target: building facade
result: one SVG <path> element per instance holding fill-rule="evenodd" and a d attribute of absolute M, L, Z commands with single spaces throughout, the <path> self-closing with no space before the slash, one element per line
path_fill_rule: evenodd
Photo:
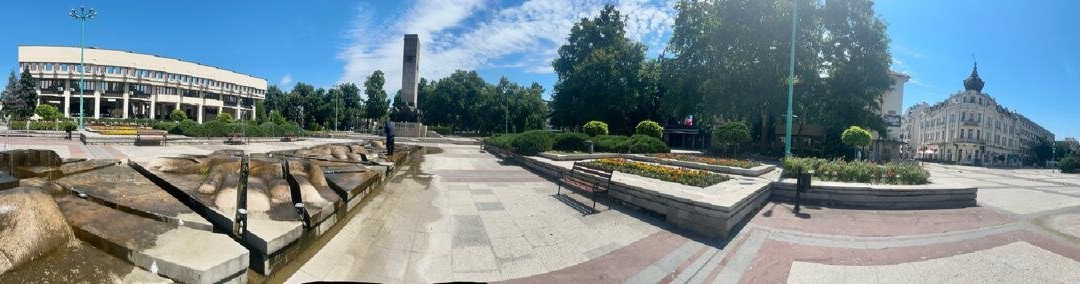
<path fill-rule="evenodd" d="M 20 69 L 27 69 L 38 82 L 38 102 L 56 106 L 68 117 L 78 117 L 80 112 L 79 89 L 83 89 L 83 113 L 86 118 L 136 118 L 167 119 L 173 109 L 181 109 L 191 118 L 199 122 L 212 120 L 221 113 L 229 113 L 235 118 L 255 119 L 255 102 L 264 100 L 267 83 L 265 79 L 187 61 L 125 51 L 91 48 L 85 48 L 85 63 L 84 84 L 80 86 L 80 49 L 76 47 L 50 46 L 18 46 L 18 60 Z"/>
<path fill-rule="evenodd" d="M 889 74 L 893 82 L 889 90 L 880 97 L 878 102 L 880 107 L 879 114 L 885 122 L 886 128 L 886 132 L 883 134 L 875 132 L 873 136 L 874 140 L 869 155 L 870 159 L 876 161 L 890 161 L 894 159 L 901 158 L 901 151 L 903 143 L 901 136 L 904 90 L 905 83 L 910 80 L 910 76 L 900 73 L 890 71 Z"/>
<path fill-rule="evenodd" d="M 964 82 L 965 90 L 954 94 L 944 101 L 932 105 L 924 102 L 910 107 L 903 117 L 902 138 L 906 143 L 907 152 L 912 153 L 915 158 L 972 165 L 1001 166 L 1020 166 L 1034 157 L 1033 148 L 1040 139 L 1055 141 L 1052 133 L 1023 115 L 999 105 L 993 97 L 982 91 L 985 82 L 978 76 L 976 64 L 971 74 Z"/>

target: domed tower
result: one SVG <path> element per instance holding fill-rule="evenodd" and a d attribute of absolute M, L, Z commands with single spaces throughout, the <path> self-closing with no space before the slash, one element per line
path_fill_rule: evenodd
<path fill-rule="evenodd" d="M 973 70 L 970 76 L 963 81 L 966 90 L 973 90 L 977 92 L 981 93 L 984 86 L 984 82 L 979 76 L 977 72 L 977 61 L 974 65 Z"/>

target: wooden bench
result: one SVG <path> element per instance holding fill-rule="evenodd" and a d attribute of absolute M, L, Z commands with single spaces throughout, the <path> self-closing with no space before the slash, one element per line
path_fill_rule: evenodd
<path fill-rule="evenodd" d="M 593 211 L 596 212 L 596 197 L 598 194 L 605 193 L 609 190 L 613 171 L 609 170 L 586 167 L 584 163 L 575 161 L 570 171 L 561 172 L 557 182 L 558 184 L 557 195 L 561 193 L 561 188 L 565 186 L 569 189 L 576 189 L 584 192 L 588 192 L 593 202 L 592 207 Z"/>
<path fill-rule="evenodd" d="M 247 136 L 242 133 L 237 132 L 234 132 L 230 133 L 229 137 L 225 142 L 225 144 L 230 145 L 241 145 L 245 144 Z"/>
<path fill-rule="evenodd" d="M 135 146 L 154 145 L 165 146 L 167 142 L 167 132 L 160 130 L 137 130 L 136 133 Z"/>

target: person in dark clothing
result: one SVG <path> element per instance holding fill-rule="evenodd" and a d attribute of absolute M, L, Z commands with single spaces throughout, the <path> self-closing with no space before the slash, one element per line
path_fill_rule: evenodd
<path fill-rule="evenodd" d="M 386 138 L 387 155 L 392 155 L 394 151 L 394 131 L 392 123 L 387 119 L 384 124 L 384 130 Z"/>

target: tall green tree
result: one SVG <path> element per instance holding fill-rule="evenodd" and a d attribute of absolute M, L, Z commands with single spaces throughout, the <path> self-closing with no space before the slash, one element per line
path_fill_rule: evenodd
<path fill-rule="evenodd" d="M 792 0 L 746 0 L 712 1 L 682 0 L 675 5 L 678 14 L 674 22 L 673 33 L 661 64 L 663 92 L 660 108 L 676 117 L 692 115 L 707 123 L 714 121 L 741 120 L 749 122 L 760 145 L 779 147 L 776 130 L 783 126 L 787 95 L 789 46 L 791 42 L 791 22 Z M 884 123 L 876 113 L 880 107 L 876 101 L 891 85 L 888 73 L 890 61 L 885 24 L 874 12 L 870 0 L 820 1 L 796 0 L 799 12 L 795 50 L 795 126 L 813 124 L 825 127 L 824 147 L 836 151 L 845 149 L 836 137 L 847 125 L 863 125 L 873 130 L 882 130 Z"/>
<path fill-rule="evenodd" d="M 28 69 L 24 69 L 21 75 L 16 79 L 14 71 L 9 77 L 8 84 L 2 93 L 3 111 L 8 114 L 12 115 L 13 118 L 22 118 L 31 116 L 34 114 L 37 97 L 36 87 L 37 83 L 36 79 L 32 77 Z"/>
<path fill-rule="evenodd" d="M 575 128 L 590 120 L 600 120 L 609 123 L 615 133 L 629 133 L 636 122 L 634 117 L 640 101 L 642 65 L 645 59 L 645 45 L 626 38 L 625 27 L 625 18 L 611 5 L 607 5 L 596 17 L 583 19 L 572 27 L 567 43 L 558 49 L 558 57 L 551 63 L 558 76 L 554 89 L 552 125 L 562 127 Z"/>
<path fill-rule="evenodd" d="M 377 120 L 381 119 L 388 114 L 390 101 L 388 100 L 386 92 L 384 89 L 385 79 L 384 73 L 380 70 L 376 70 L 366 80 L 364 84 L 365 88 L 364 93 L 366 94 L 367 98 L 365 106 L 365 114 L 367 118 Z"/>

